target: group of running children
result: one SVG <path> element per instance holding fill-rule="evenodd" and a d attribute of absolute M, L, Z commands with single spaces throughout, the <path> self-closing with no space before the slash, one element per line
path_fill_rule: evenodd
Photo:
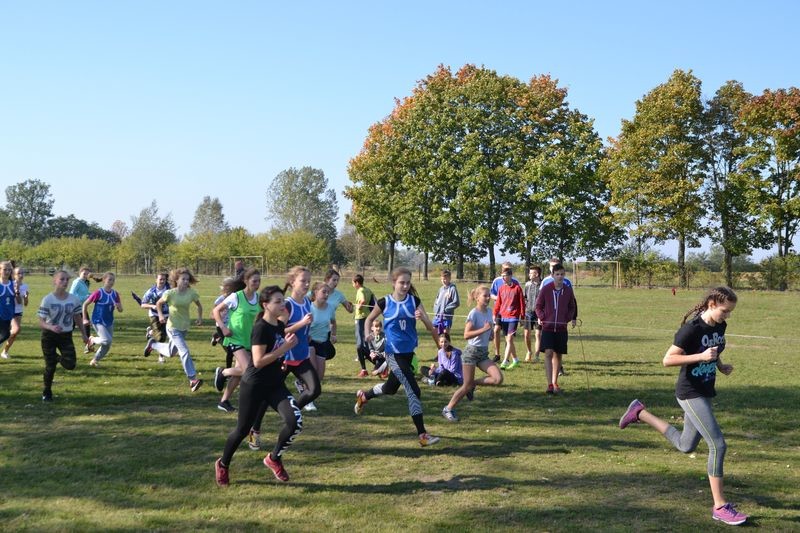
<path fill-rule="evenodd" d="M 281 459 L 303 428 L 302 409 L 313 410 L 325 371 L 325 362 L 335 355 L 336 333 L 335 311 L 339 304 L 355 313 L 357 353 L 362 377 L 367 377 L 366 360 L 373 361 L 373 373 L 386 379 L 373 387 L 356 391 L 355 414 L 362 414 L 368 402 L 383 395 L 394 395 L 402 384 L 421 447 L 440 442 L 425 429 L 415 353 L 418 342 L 416 322 L 421 321 L 439 347 L 438 365 L 423 369 L 431 384 L 458 386 L 441 414 L 449 421 L 458 421 L 454 409 L 465 396 L 470 400 L 477 385 L 500 385 L 503 381 L 502 369 L 519 365 L 512 339 L 520 322 L 526 324 L 527 361 L 544 351 L 548 393 L 559 394 L 558 378 L 562 355 L 567 353 L 567 325 L 577 320 L 577 304 L 561 263 L 551 264 L 551 282 L 539 282 L 539 267 L 532 268 L 524 293 L 508 264 L 491 288 L 480 285 L 470 291 L 469 301 L 475 304 L 465 319 L 463 353 L 451 346 L 449 333 L 459 297 L 445 270 L 432 322 L 411 282 L 412 272 L 402 267 L 391 272 L 392 293 L 376 300 L 360 275 L 352 279 L 357 295 L 353 306 L 338 289 L 339 275 L 333 270 L 311 287 L 311 271 L 301 266 L 290 269 L 284 289 L 274 285 L 260 289 L 260 273 L 252 268 L 223 283 L 223 294 L 212 311 L 220 335 L 211 342 L 222 342 L 228 355 L 225 368 L 217 367 L 213 383 L 223 394 L 219 409 L 235 411 L 229 400 L 237 384 L 240 388 L 237 426 L 228 436 L 222 455 L 214 464 L 217 485 L 229 485 L 229 467 L 235 451 L 246 438 L 251 449 L 261 449 L 260 425 L 267 408 L 275 410 L 284 421 L 276 442 L 262 461 L 280 482 L 289 480 Z M 676 388 L 677 401 L 685 413 L 682 432 L 647 410 L 642 402 L 634 399 L 618 423 L 621 430 L 640 421 L 655 428 L 681 452 L 692 452 L 703 438 L 709 447 L 708 474 L 713 500 L 712 518 L 735 526 L 748 520 L 724 496 L 722 476 L 726 445 L 712 408 L 717 371 L 729 376 L 734 366 L 722 362 L 727 321 L 736 305 L 737 295 L 726 286 L 710 290 L 700 303 L 688 312 L 663 360 L 663 365 L 680 367 Z M 42 299 L 38 312 L 45 368 L 42 401 L 52 401 L 52 384 L 57 364 L 71 371 L 77 364 L 71 330 L 79 330 L 87 353 L 94 353 L 89 365 L 98 366 L 112 345 L 114 310 L 123 310 L 119 293 L 113 289 L 115 275 L 109 272 L 97 279 L 103 287 L 89 292 L 90 269 L 84 266 L 68 291 L 69 274 L 62 270 L 53 275 L 54 290 Z M 186 340 L 192 302 L 197 306 L 197 326 L 202 323 L 203 309 L 193 285 L 197 280 L 187 268 L 177 268 L 168 275 L 161 274 L 139 302 L 152 316 L 144 356 L 157 350 L 160 361 L 178 354 L 193 392 L 201 386 Z M 0 261 L 0 344 L 5 343 L 1 356 L 5 358 L 19 331 L 28 292 L 22 269 Z M 502 364 L 489 357 L 489 344 L 501 332 L 507 341 Z M 289 372 L 296 377 L 297 397 L 288 391 L 284 381 Z M 529 331 L 534 333 L 536 344 L 531 354 Z M 475 380 L 476 367 L 487 375 Z M 490 310 L 493 292 L 497 300 Z M 89 323 L 96 335 L 89 335 Z M 499 357 L 499 341 L 494 352 Z"/>

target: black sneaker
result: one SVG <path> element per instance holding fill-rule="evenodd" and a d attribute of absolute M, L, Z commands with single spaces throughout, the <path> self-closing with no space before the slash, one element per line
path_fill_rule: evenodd
<path fill-rule="evenodd" d="M 190 380 L 190 387 L 192 392 L 194 392 L 198 390 L 201 386 L 203 384 L 203 380 L 201 379 L 193 379 L 195 380 Z"/>
<path fill-rule="evenodd" d="M 52 392 L 49 390 L 44 390 L 42 396 L 42 401 L 45 402 L 52 402 L 53 400 Z"/>
<path fill-rule="evenodd" d="M 501 357 L 500 355 L 495 355 L 492 360 L 492 361 L 496 363 L 500 361 Z"/>
<path fill-rule="evenodd" d="M 155 339 L 151 337 L 152 338 L 149 338 L 144 349 L 143 354 L 147 358 L 151 353 L 153 349 L 153 344 L 155 343 Z"/>
<path fill-rule="evenodd" d="M 214 381 L 214 385 L 217 390 L 221 392 L 224 389 L 227 378 L 224 374 L 222 367 L 217 367 L 215 371 Z"/>
<path fill-rule="evenodd" d="M 236 408 L 232 406 L 232 405 L 229 400 L 224 400 L 226 401 L 219 402 L 217 406 L 219 410 L 226 411 L 224 412 L 231 413 L 236 412 Z"/>

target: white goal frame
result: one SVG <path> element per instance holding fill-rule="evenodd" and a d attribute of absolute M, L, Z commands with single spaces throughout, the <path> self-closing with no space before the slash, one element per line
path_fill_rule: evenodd
<path fill-rule="evenodd" d="M 230 256 L 230 269 L 231 275 L 235 273 L 234 269 L 234 265 L 237 260 L 242 260 L 246 262 L 249 258 L 251 260 L 256 259 L 260 262 L 260 271 L 264 276 L 268 275 L 264 268 L 265 264 L 265 260 L 264 256 L 258 255 L 251 255 L 249 256 Z"/>
<path fill-rule="evenodd" d="M 612 271 L 614 275 L 613 277 L 611 286 L 618 289 L 622 288 L 621 266 L 620 261 L 609 260 L 605 261 L 591 261 L 585 260 L 579 261 L 573 261 L 573 284 L 578 287 L 579 283 L 578 275 L 579 269 L 579 265 L 598 264 L 610 264 L 615 265 Z"/>

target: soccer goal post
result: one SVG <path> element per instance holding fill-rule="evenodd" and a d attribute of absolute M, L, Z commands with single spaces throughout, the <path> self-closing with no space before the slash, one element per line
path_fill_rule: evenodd
<path fill-rule="evenodd" d="M 621 266 L 619 261 L 576 261 L 573 262 L 573 283 L 575 286 L 594 287 L 605 287 L 622 288 Z"/>
<path fill-rule="evenodd" d="M 246 268 L 247 267 L 257 267 L 264 276 L 269 275 L 265 270 L 265 260 L 264 256 L 254 256 L 230 256 L 230 271 L 231 275 L 235 274 L 235 262 L 238 260 L 242 260 Z"/>

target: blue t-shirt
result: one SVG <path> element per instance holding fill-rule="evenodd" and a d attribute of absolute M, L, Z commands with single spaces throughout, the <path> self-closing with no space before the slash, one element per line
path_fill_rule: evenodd
<path fill-rule="evenodd" d="M 309 335 L 310 339 L 316 342 L 325 342 L 328 338 L 328 334 L 331 329 L 331 321 L 335 319 L 336 307 L 327 302 L 325 308 L 320 309 L 314 304 L 311 305 L 311 311 L 313 319 L 309 329 Z"/>
<path fill-rule="evenodd" d="M 146 291 L 142 298 L 142 303 L 153 305 L 157 302 L 170 287 L 169 283 L 166 283 L 164 288 L 158 289 L 157 285 L 154 285 Z M 166 318 L 169 314 L 169 308 L 167 304 L 162 304 L 162 312 Z M 156 309 L 148 309 L 149 316 L 154 317 L 158 317 L 158 313 Z"/>
<path fill-rule="evenodd" d="M 399 302 L 389 295 L 379 300 L 377 305 L 383 312 L 384 322 L 383 326 L 386 338 L 386 352 L 395 354 L 406 353 L 413 353 L 418 342 L 415 313 L 417 308 L 420 304 L 420 300 L 409 293 L 404 300 Z"/>

